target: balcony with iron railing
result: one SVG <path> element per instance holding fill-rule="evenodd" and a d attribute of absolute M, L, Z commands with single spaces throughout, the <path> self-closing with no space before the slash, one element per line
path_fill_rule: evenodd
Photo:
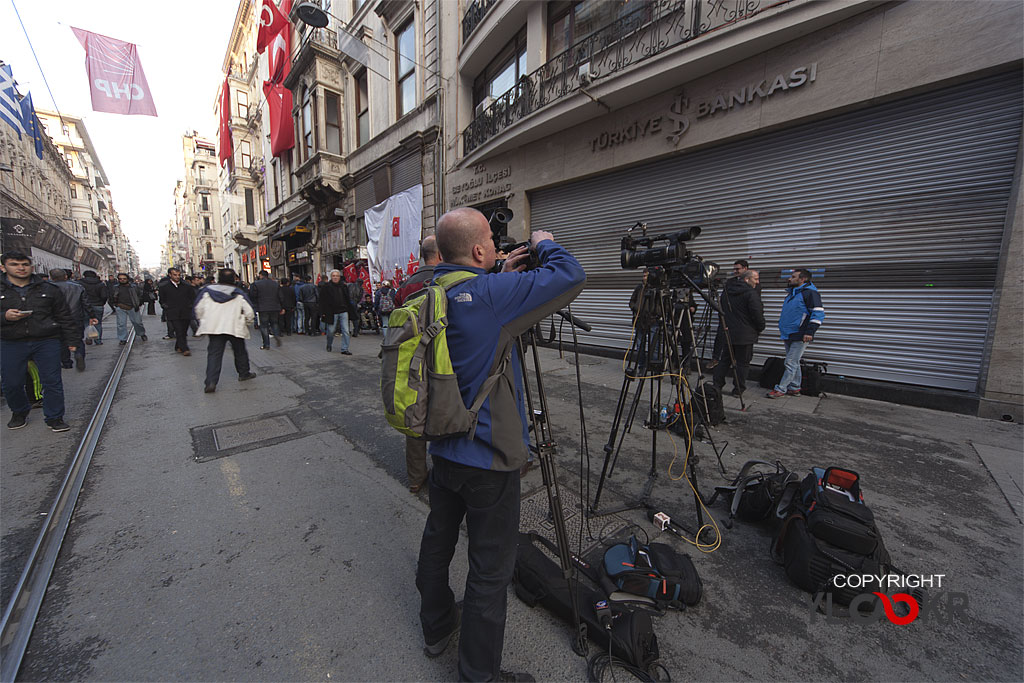
<path fill-rule="evenodd" d="M 517 84 L 491 102 L 463 131 L 463 153 L 467 155 L 494 137 L 548 105 L 575 93 L 588 84 L 657 56 L 706 34 L 751 18 L 765 10 L 786 4 L 793 0 L 661 0 L 648 3 L 589 34 L 561 53 L 553 56 L 542 66 L 519 80 Z M 483 0 L 485 14 L 492 3 Z"/>
<path fill-rule="evenodd" d="M 466 9 L 462 22 L 463 43 L 467 42 L 470 36 L 476 28 L 482 21 L 492 7 L 496 4 L 497 0 L 474 0 Z"/>

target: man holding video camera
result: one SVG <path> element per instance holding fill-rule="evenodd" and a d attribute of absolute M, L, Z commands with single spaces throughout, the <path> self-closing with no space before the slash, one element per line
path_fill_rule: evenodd
<path fill-rule="evenodd" d="M 479 412 L 474 434 L 431 442 L 429 448 L 434 465 L 429 476 L 430 511 L 421 542 L 416 584 L 421 596 L 420 618 L 428 657 L 440 656 L 462 623 L 458 662 L 460 681 L 534 680 L 528 675 L 500 671 L 506 613 L 506 598 L 515 563 L 520 505 L 520 469 L 529 454 L 522 371 L 514 346 L 516 338 L 536 323 L 568 304 L 584 286 L 585 274 L 580 264 L 545 231 L 534 231 L 530 241 L 541 265 L 523 272 L 529 255 L 526 246 L 512 250 L 500 273 L 490 273 L 497 255 L 487 218 L 477 210 L 463 207 L 447 212 L 437 223 L 436 238 L 442 261 L 435 267 L 435 278 L 454 271 L 468 271 L 476 275 L 447 291 L 449 327 L 447 333 L 449 351 L 464 403 L 468 408 L 490 373 L 505 368 Z M 469 566 L 463 607 L 460 611 L 449 583 L 449 568 L 464 517 L 469 533 Z"/>

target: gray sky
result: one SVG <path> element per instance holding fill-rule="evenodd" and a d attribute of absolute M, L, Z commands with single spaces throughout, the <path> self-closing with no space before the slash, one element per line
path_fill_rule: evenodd
<path fill-rule="evenodd" d="M 179 1 L 150 3 L 131 0 L 12 0 L 0 0 L 0 59 L 10 64 L 22 95 L 30 91 L 37 109 L 52 109 L 55 103 L 60 112 L 82 116 L 109 180 L 115 208 L 120 215 L 123 231 L 138 251 L 142 265 L 158 265 L 167 222 L 173 217 L 173 192 L 175 181 L 184 176 L 180 135 L 192 129 L 212 139 L 217 132 L 213 109 L 217 88 L 223 77 L 221 67 L 238 4 L 236 0 Z M 92 112 L 85 66 L 85 52 L 69 27 L 73 26 L 137 44 L 141 62 L 153 95 L 159 117 L 131 116 Z M 54 95 L 52 100 L 12 6 L 16 5 Z"/>

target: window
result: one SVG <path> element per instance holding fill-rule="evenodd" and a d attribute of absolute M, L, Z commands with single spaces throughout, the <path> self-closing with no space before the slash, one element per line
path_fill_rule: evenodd
<path fill-rule="evenodd" d="M 255 217 L 254 194 L 252 189 L 248 188 L 244 189 L 246 225 L 255 225 Z"/>
<path fill-rule="evenodd" d="M 312 157 L 314 146 L 313 115 L 313 98 L 310 89 L 305 89 L 302 102 L 302 137 L 304 154 L 303 155 L 303 160 L 307 160 Z"/>
<path fill-rule="evenodd" d="M 240 145 L 241 153 L 242 167 L 246 169 L 250 167 L 252 159 L 251 152 L 251 143 L 247 140 L 242 140 Z"/>
<path fill-rule="evenodd" d="M 249 112 L 248 93 L 243 90 L 238 90 L 236 93 L 237 108 L 238 116 L 242 118 L 248 118 Z"/>
<path fill-rule="evenodd" d="M 203 165 L 199 165 L 198 168 L 198 179 L 201 184 L 205 182 L 204 177 L 205 168 Z"/>
<path fill-rule="evenodd" d="M 359 147 L 370 139 L 370 127 L 368 93 L 368 81 L 367 72 L 365 69 L 355 76 L 356 88 L 357 134 L 357 139 L 356 143 Z"/>
<path fill-rule="evenodd" d="M 639 3 L 620 0 L 585 0 L 572 2 L 554 2 L 549 5 L 547 60 L 549 61 L 595 31 L 622 19 L 632 12 L 639 11 L 639 7 L 645 7 L 649 14 L 652 10 L 652 3 Z"/>
<path fill-rule="evenodd" d="M 474 107 L 487 97 L 498 98 L 516 86 L 521 78 L 526 75 L 526 33 L 525 28 L 506 45 L 480 74 L 474 82 L 473 99 Z"/>
<path fill-rule="evenodd" d="M 203 219 L 204 229 L 204 234 L 207 235 L 211 234 L 210 217 L 204 215 Z"/>
<path fill-rule="evenodd" d="M 414 23 L 411 19 L 407 24 L 398 31 L 396 43 L 397 59 L 397 114 L 399 118 L 413 110 L 416 104 L 415 59 L 415 42 Z"/>
<path fill-rule="evenodd" d="M 206 260 L 213 260 L 212 242 L 206 242 Z"/>
<path fill-rule="evenodd" d="M 272 161 L 273 191 L 273 198 L 274 206 L 278 205 L 280 201 L 279 197 L 280 187 L 280 178 L 278 165 L 278 161 L 275 157 Z"/>
<path fill-rule="evenodd" d="M 327 151 L 336 154 L 341 154 L 342 146 L 341 140 L 340 111 L 340 99 L 338 95 L 329 92 L 325 92 L 325 127 Z"/>
<path fill-rule="evenodd" d="M 201 209 L 205 211 L 209 210 L 209 194 L 201 194 Z"/>
<path fill-rule="evenodd" d="M 77 191 L 76 187 L 78 187 L 74 184 L 71 184 L 71 198 L 76 200 L 77 196 Z"/>

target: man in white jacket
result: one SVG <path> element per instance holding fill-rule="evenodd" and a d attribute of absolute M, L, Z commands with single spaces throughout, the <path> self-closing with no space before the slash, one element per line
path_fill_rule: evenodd
<path fill-rule="evenodd" d="M 226 344 L 231 343 L 235 366 L 240 382 L 257 377 L 251 372 L 245 341 L 249 336 L 249 329 L 254 320 L 254 310 L 245 292 L 236 286 L 236 274 L 231 268 L 225 268 L 218 271 L 218 283 L 204 287 L 196 297 L 195 313 L 199 323 L 197 334 L 209 336 L 207 368 L 204 393 L 213 393 L 218 383 Z"/>

